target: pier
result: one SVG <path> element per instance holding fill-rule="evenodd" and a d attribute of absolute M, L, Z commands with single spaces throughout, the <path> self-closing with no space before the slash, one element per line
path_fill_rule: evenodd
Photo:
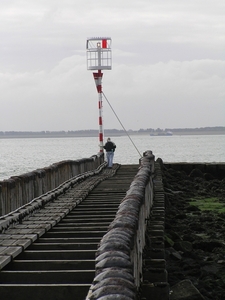
<path fill-rule="evenodd" d="M 156 160 L 151 151 L 146 151 L 136 165 L 124 165 L 114 164 L 112 169 L 108 169 L 102 153 L 90 158 L 77 161 L 64 161 L 46 168 L 0 182 L 1 212 L 4 212 L 0 218 L 0 293 L 2 298 L 6 300 L 15 298 L 19 300 L 32 299 L 64 299 L 68 300 L 73 299 L 128 299 L 169 299 L 169 288 L 167 277 L 164 243 L 165 209 L 165 194 L 163 186 L 160 161 Z M 223 172 L 224 165 L 219 166 L 210 166 L 214 172 Z M 188 164 L 177 164 L 177 168 L 181 169 L 190 168 Z M 146 242 L 146 230 L 149 234 Z"/>

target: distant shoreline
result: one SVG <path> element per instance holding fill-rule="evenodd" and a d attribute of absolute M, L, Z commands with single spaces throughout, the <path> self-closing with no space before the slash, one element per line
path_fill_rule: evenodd
<path fill-rule="evenodd" d="M 50 131 L 44 132 L 0 132 L 0 139 L 12 139 L 18 138 L 16 139 L 25 138 L 72 138 L 94 137 L 98 138 L 98 130 L 83 130 L 85 131 L 57 132 L 48 132 Z M 225 135 L 225 127 L 218 129 L 217 128 L 208 130 L 206 129 L 175 129 L 171 130 L 174 136 L 193 135 Z M 153 132 L 145 130 L 137 131 L 130 131 L 126 132 L 121 130 L 105 130 L 104 134 L 106 138 L 107 137 L 125 136 L 128 134 L 131 136 L 137 135 L 144 136 L 142 135 L 149 136 Z M 150 137 L 158 137 L 162 131 L 154 130 L 154 136 Z M 165 136 L 168 138 L 170 136 Z"/>

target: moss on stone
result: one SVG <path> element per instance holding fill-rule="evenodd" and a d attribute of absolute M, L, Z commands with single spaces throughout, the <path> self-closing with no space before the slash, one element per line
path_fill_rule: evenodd
<path fill-rule="evenodd" d="M 198 197 L 200 198 L 192 198 L 190 202 L 189 203 L 190 205 L 197 206 L 200 210 L 205 211 L 212 211 L 220 213 L 224 213 L 225 211 L 225 203 L 220 202 L 219 198 L 217 197 L 211 197 L 203 198 Z"/>

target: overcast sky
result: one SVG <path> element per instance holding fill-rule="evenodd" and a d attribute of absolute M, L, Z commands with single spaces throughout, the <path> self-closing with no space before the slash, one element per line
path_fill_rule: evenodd
<path fill-rule="evenodd" d="M 103 72 L 103 91 L 114 110 L 125 128 L 136 130 L 143 128 L 189 128 L 213 126 L 225 126 L 225 0 L 138 0 L 116 0 L 112 1 L 102 0 L 89 1 L 85 0 L 0 0 L 0 7 L 0 131 L 43 131 L 98 129 L 98 96 L 92 73 L 87 70 L 86 55 L 86 41 L 88 37 L 108 36 L 112 38 L 112 70 Z M 105 129 L 123 129 L 106 101 L 103 98 L 103 120 Z"/>

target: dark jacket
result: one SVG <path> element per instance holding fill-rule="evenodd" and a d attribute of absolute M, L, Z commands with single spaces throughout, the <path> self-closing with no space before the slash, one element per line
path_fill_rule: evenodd
<path fill-rule="evenodd" d="M 116 147 L 116 146 L 113 142 L 109 141 L 104 145 L 103 149 L 104 148 L 106 151 L 107 152 L 114 152 Z"/>

